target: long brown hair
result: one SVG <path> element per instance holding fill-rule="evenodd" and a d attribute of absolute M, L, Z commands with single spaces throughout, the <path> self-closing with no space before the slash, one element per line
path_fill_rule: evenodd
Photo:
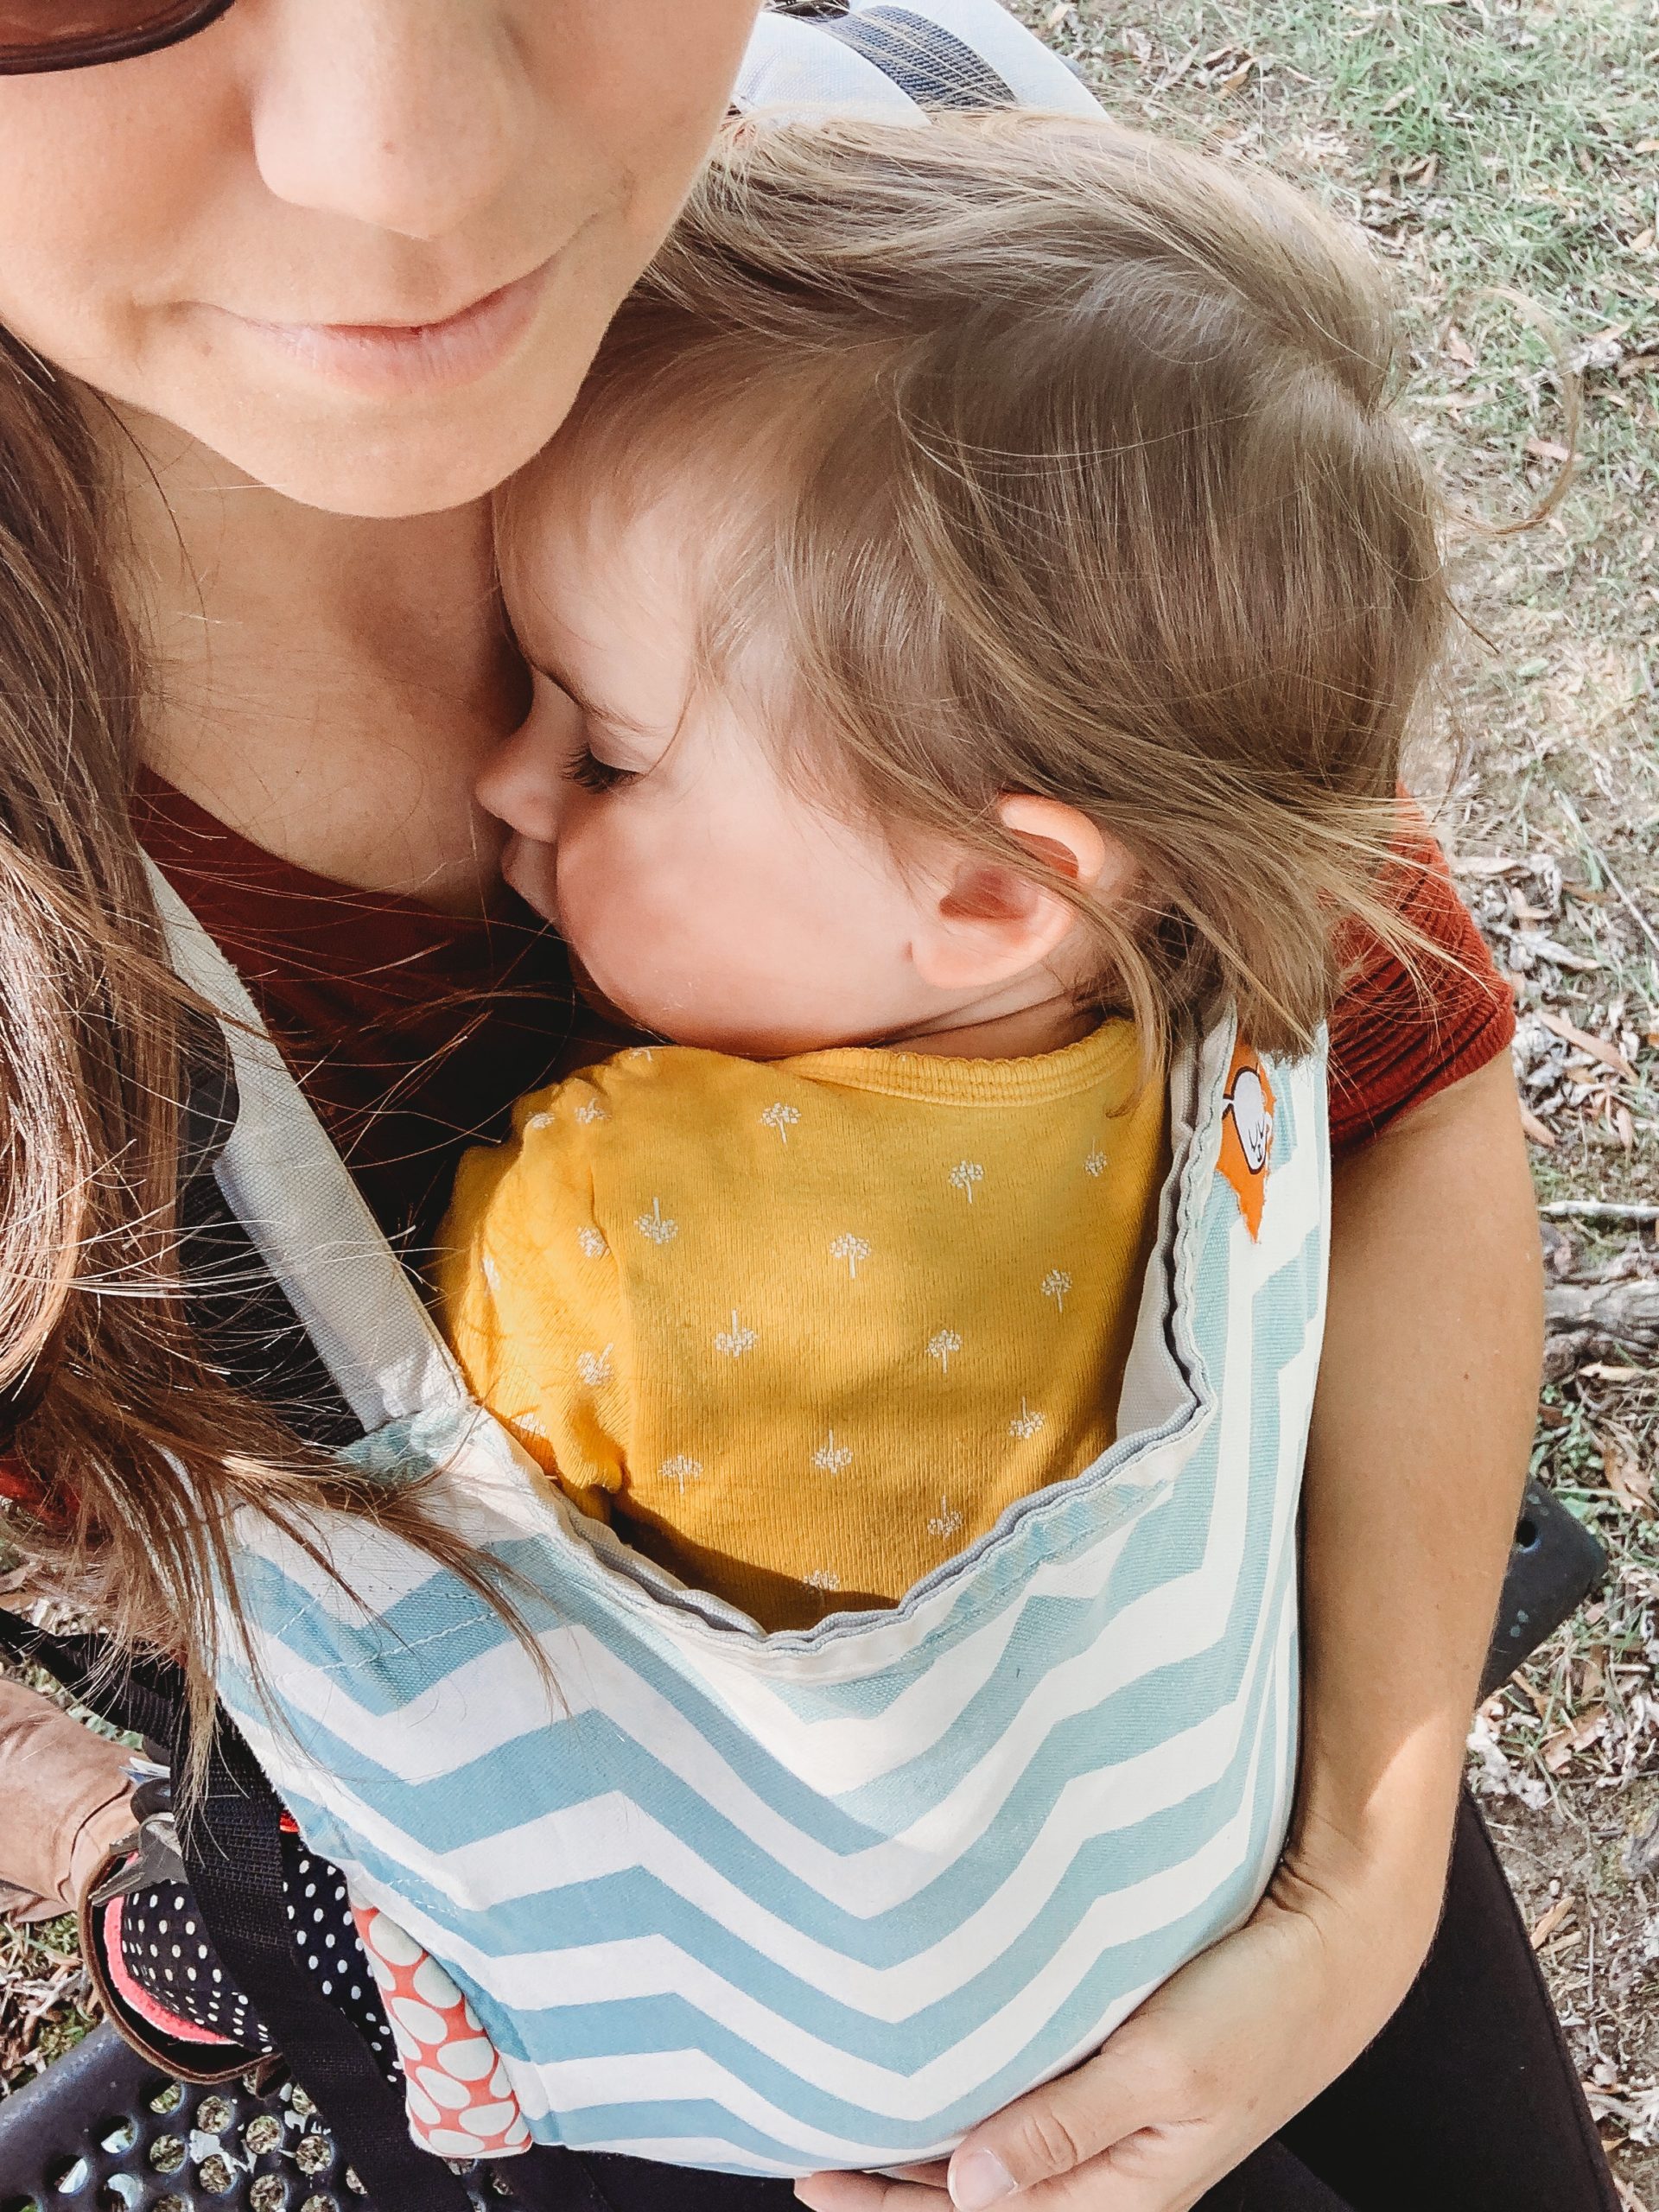
<path fill-rule="evenodd" d="M 1007 114 L 940 114 L 925 129 L 841 123 L 734 125 L 667 246 L 614 324 L 552 458 L 562 467 L 591 444 L 609 491 L 700 470 L 709 518 L 706 656 L 716 677 L 742 681 L 745 641 L 762 635 L 790 673 L 765 705 L 792 763 L 880 823 L 921 824 L 1034 868 L 995 821 L 1000 794 L 1033 791 L 1079 807 L 1134 854 L 1141 887 L 1135 909 L 1089 907 L 1106 999 L 1130 1006 L 1154 1048 L 1177 1023 L 1231 1006 L 1264 1050 L 1305 1051 L 1332 1001 L 1344 938 L 1359 924 L 1408 955 L 1424 950 L 1376 880 L 1395 832 L 1402 741 L 1446 617 L 1434 487 L 1393 406 L 1395 339 L 1384 288 L 1363 245 L 1287 185 L 1099 121 Z"/>
<path fill-rule="evenodd" d="M 12 1528 L 60 1585 L 124 1641 L 185 1660 L 198 1746 L 211 1705 L 218 1592 L 234 1594 L 228 1523 L 245 1506 L 269 1512 L 305 1541 L 300 1509 L 321 1503 L 374 1516 L 448 1564 L 492 1604 L 504 1603 L 468 1548 L 429 1521 L 418 1495 L 346 1477 L 334 1459 L 300 1446 L 276 1413 L 237 1389 L 213 1363 L 187 1315 L 178 1262 L 181 1109 L 190 1032 L 208 1018 L 172 974 L 130 809 L 147 691 L 142 656 L 115 579 L 120 517 L 106 498 L 84 397 L 0 330 L 0 1447 L 22 1462 L 46 1493 L 40 1509 L 12 1516 Z"/>

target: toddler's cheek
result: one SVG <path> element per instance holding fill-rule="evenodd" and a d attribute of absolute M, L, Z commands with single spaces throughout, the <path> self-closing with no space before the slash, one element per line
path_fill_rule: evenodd
<path fill-rule="evenodd" d="M 676 930 L 646 887 L 630 876 L 572 864 L 561 854 L 556 895 L 558 925 L 582 969 L 604 996 L 619 1010 L 643 1026 L 652 1027 L 674 983 L 664 969 L 674 961 Z"/>

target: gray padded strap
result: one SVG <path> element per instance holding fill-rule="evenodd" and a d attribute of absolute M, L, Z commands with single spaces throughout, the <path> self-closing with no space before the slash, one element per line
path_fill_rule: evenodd
<path fill-rule="evenodd" d="M 221 1016 L 239 1095 L 237 1123 L 214 1167 L 220 1190 L 307 1332 L 356 1418 L 368 1432 L 437 1402 L 465 1395 L 457 1371 L 424 1306 L 330 1140 L 271 1041 L 241 978 L 165 877 L 151 863 L 149 872 L 175 970 Z"/>
<path fill-rule="evenodd" d="M 930 108 L 1013 105 L 1090 116 L 1101 113 L 1098 104 L 1071 70 L 995 0 L 854 0 L 844 14 L 811 18 L 767 11 L 760 17 L 738 79 L 735 103 L 741 109 L 780 115 L 847 114 L 922 124 Z"/>

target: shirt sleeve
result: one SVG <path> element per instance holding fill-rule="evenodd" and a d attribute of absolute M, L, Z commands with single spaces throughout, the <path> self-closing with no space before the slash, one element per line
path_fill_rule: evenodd
<path fill-rule="evenodd" d="M 603 1520 L 625 1476 L 627 1395 L 624 1368 L 626 1349 L 617 1262 L 594 1217 L 594 1142 L 580 1110 L 587 1092 L 579 1077 L 520 1107 L 514 1141 L 468 1153 L 462 1163 L 433 1273 L 441 1322 L 472 1391 L 586 1513 Z"/>
<path fill-rule="evenodd" d="M 1330 1025 L 1329 1096 L 1332 1147 L 1338 1159 L 1359 1148 L 1414 1108 L 1480 1068 L 1507 1049 L 1516 1028 L 1513 995 L 1453 884 L 1443 852 L 1415 804 L 1405 799 L 1395 859 L 1385 874 L 1384 889 L 1402 916 L 1433 950 L 1419 957 L 1416 974 L 1374 936 L 1359 940 Z"/>

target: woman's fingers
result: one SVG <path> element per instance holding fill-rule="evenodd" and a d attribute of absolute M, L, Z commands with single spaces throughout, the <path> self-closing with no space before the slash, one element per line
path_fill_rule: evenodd
<path fill-rule="evenodd" d="M 1133 2022 L 1123 2027 L 1102 2055 L 1081 2068 L 1018 2101 L 971 2133 L 950 2162 L 950 2190 L 956 2212 L 981 2212 L 1036 2185 L 1071 2175 L 1156 2123 L 1163 2137 L 1200 2107 L 1198 2084 L 1185 2078 L 1184 2069 L 1161 2060 Z M 1136 2166 L 1141 2160 L 1132 2155 L 1119 2163 Z"/>
<path fill-rule="evenodd" d="M 812 2212 L 944 2212 L 948 2201 L 941 2186 L 904 2181 L 866 2173 L 828 2172 L 810 2177 L 795 2183 L 795 2196 Z"/>
<path fill-rule="evenodd" d="M 1138 2038 L 1122 2064 L 1116 2045 L 1075 2073 L 1020 2101 L 969 2137 L 948 2165 L 949 2204 L 957 2212 L 979 2212 L 1001 2204 L 1008 2212 L 1185 2212 L 1207 2183 L 1185 2187 L 1183 2176 L 1206 2163 L 1198 2144 L 1189 2139 L 1200 2126 L 1173 2116 L 1197 2085 L 1154 2048 Z M 796 2195 L 813 2212 L 945 2212 L 946 2168 L 937 2165 L 911 2170 L 909 2178 L 861 2173 L 823 2173 L 796 2183 Z M 1149 2124 L 1155 2082 L 1164 2087 L 1159 2124 Z"/>

